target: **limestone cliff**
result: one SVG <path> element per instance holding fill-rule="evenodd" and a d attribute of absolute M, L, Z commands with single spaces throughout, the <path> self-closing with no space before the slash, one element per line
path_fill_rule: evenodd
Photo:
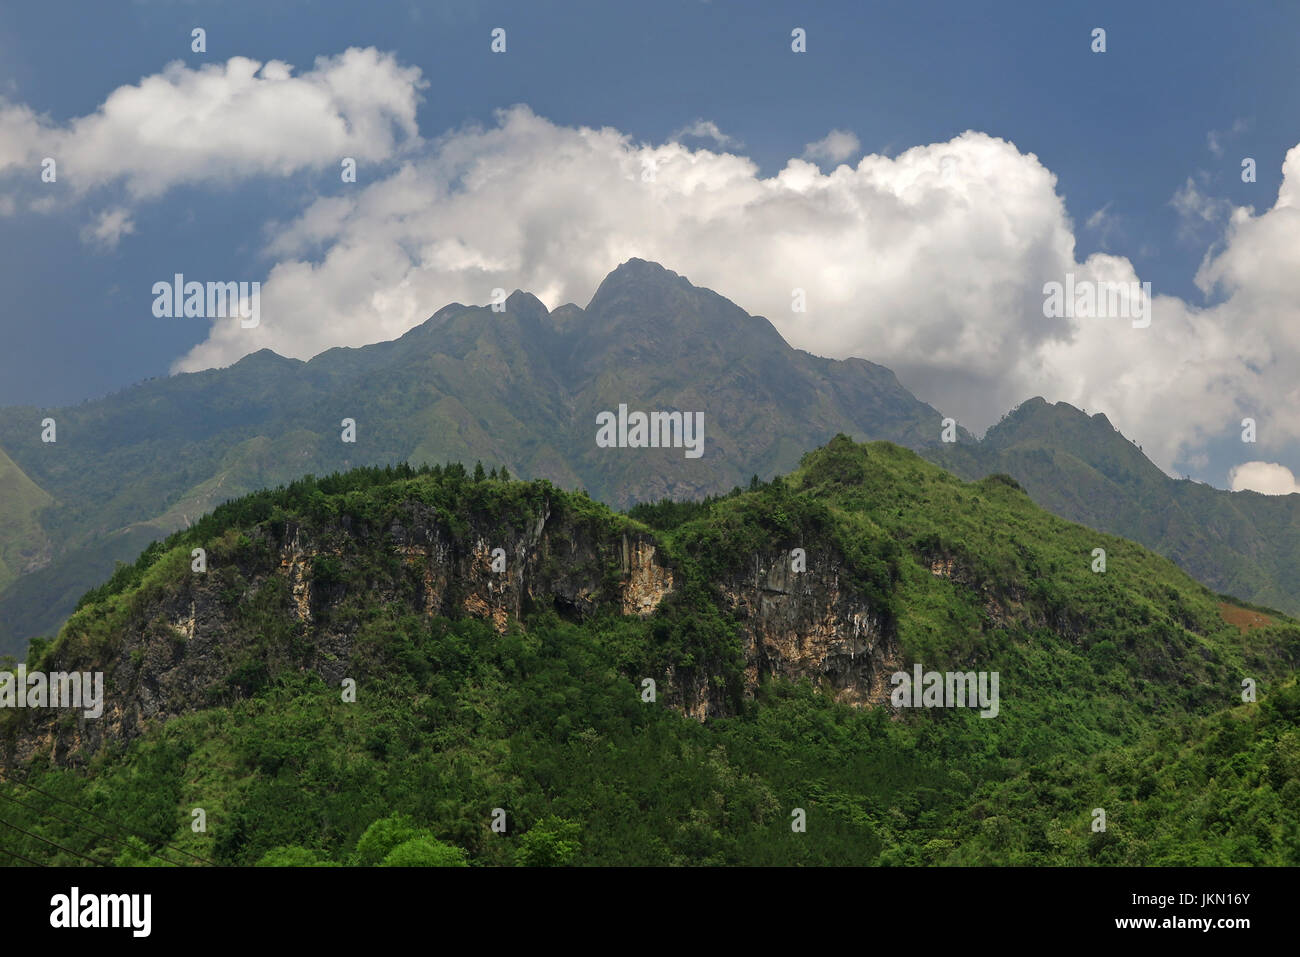
<path fill-rule="evenodd" d="M 544 499 L 514 517 L 455 516 L 412 497 L 379 526 L 342 514 L 336 522 L 270 521 L 212 543 L 206 571 L 194 573 L 185 554 L 174 555 L 172 574 L 116 604 L 86 608 L 73 618 L 61 642 L 40 665 L 45 671 L 104 671 L 105 701 L 102 717 L 88 720 L 78 711 L 28 711 L 6 725 L 5 763 L 23 762 L 45 749 L 57 763 L 79 764 L 104 747 L 128 743 L 153 723 L 253 694 L 282 673 L 316 672 L 331 687 L 359 674 L 358 652 L 369 639 L 366 609 L 384 607 L 418 619 L 472 617 L 490 622 L 499 634 L 535 610 L 553 609 L 577 621 L 599 614 L 651 617 L 681 584 L 681 576 L 651 533 L 617 516 L 596 519 Z M 786 553 L 755 554 L 745 567 L 707 584 L 736 625 L 743 651 L 743 694 L 751 696 L 764 676 L 810 680 L 840 700 L 857 705 L 887 700 L 887 675 L 895 656 L 894 642 L 876 613 L 842 581 L 840 559 L 832 552 L 813 554 L 805 570 L 792 571 Z M 715 660 L 686 667 L 669 663 L 661 677 L 665 703 L 698 720 L 728 713 L 732 706 L 720 687 Z"/>

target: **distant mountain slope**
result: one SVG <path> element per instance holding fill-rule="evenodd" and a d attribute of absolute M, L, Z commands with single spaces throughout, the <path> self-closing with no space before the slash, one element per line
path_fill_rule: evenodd
<path fill-rule="evenodd" d="M 334 348 L 305 363 L 262 351 L 224 369 L 151 380 L 102 400 L 56 410 L 0 409 L 0 447 L 55 503 L 39 514 L 50 543 L 40 572 L 25 575 L 0 594 L 0 652 L 20 652 L 29 636 L 56 629 L 80 594 L 143 542 L 183 527 L 217 503 L 311 473 L 320 475 L 368 464 L 488 460 L 505 464 L 513 474 L 586 489 L 609 504 L 711 495 L 794 466 L 802 453 L 839 432 L 917 447 L 939 440 L 940 414 L 905 390 L 889 370 L 859 359 L 828 360 L 789 347 L 769 322 L 655 264 L 632 259 L 607 276 L 585 309 L 569 304 L 550 313 L 536 297 L 517 291 L 501 311 L 450 304 L 399 339 L 355 349 Z M 596 415 L 624 404 L 631 410 L 701 412 L 704 416 L 704 455 L 688 459 L 681 448 L 643 448 L 630 455 L 596 445 Z M 32 539 L 32 528 L 13 530 L 0 520 L 0 560 Z M 39 512 L 39 501 L 14 498 L 0 514 Z M 40 421 L 48 415 L 58 422 L 57 444 L 40 442 Z M 340 441 L 345 417 L 356 422 L 356 444 Z"/>
<path fill-rule="evenodd" d="M 1231 492 L 1165 475 L 1101 414 L 1090 416 L 1065 403 L 1050 404 L 1038 397 L 1026 401 L 977 442 L 966 441 L 923 450 L 924 456 L 968 480 L 999 472 L 1013 476 L 1038 504 L 1070 520 L 1133 539 L 1177 562 L 1191 575 L 1219 591 L 1300 615 L 1300 495 L 1267 496 L 1252 492 Z"/>
<path fill-rule="evenodd" d="M 839 435 L 790 474 L 705 503 L 655 503 L 619 515 L 582 494 L 463 469 L 365 469 L 256 494 L 222 506 L 92 591 L 51 647 L 33 646 L 28 665 L 38 671 L 103 673 L 103 714 L 92 718 L 46 708 L 0 709 L 0 783 L 13 853 L 52 863 L 137 862 L 178 849 L 219 865 L 295 860 L 364 863 L 370 828 L 425 829 L 477 864 L 538 863 L 536 843 L 571 835 L 565 859 L 581 864 L 1298 863 L 1300 624 L 1226 605 L 1167 560 L 1133 543 L 1052 517 L 1003 477 L 968 484 L 889 442 L 861 446 Z M 20 795 L 18 779 L 100 813 L 146 839 L 125 849 L 48 816 Z M 898 702 L 894 673 L 966 673 L 993 697 Z M 508 834 L 491 831 L 493 808 L 506 809 Z M 1242 703 L 1242 679 L 1257 683 L 1259 702 Z M 1091 830 L 1096 806 L 1109 815 L 1105 834 Z M 206 549 L 207 571 L 192 570 L 192 548 Z M 191 829 L 192 808 L 206 809 L 206 831 Z M 1106 572 L 1093 571 L 1093 548 L 1107 550 Z M 806 814 L 806 832 L 791 829 L 795 809 Z"/>
<path fill-rule="evenodd" d="M 53 501 L 51 496 L 30 479 L 4 452 L 0 449 L 0 590 L 16 579 L 48 562 L 52 546 L 36 516 Z"/>

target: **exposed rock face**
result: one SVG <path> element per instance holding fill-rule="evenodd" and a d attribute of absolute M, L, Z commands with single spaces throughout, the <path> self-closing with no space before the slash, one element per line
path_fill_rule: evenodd
<path fill-rule="evenodd" d="M 936 557 L 931 560 L 930 565 L 930 570 L 932 574 L 939 577 L 952 578 L 956 564 L 955 560 L 950 557 Z"/>
<path fill-rule="evenodd" d="M 499 633 L 534 608 L 552 607 L 575 619 L 610 610 L 626 615 L 651 616 L 681 581 L 651 536 L 633 531 L 618 532 L 570 517 L 555 519 L 548 503 L 516 525 L 483 522 L 452 530 L 445 516 L 421 502 L 408 502 L 387 528 L 370 530 L 343 519 L 338 526 L 315 531 L 293 523 L 264 528 L 250 553 L 263 557 L 239 563 L 213 552 L 207 574 L 186 574 L 139 601 L 126 613 L 115 642 L 67 641 L 45 670 L 104 670 L 105 698 L 102 718 L 87 720 L 77 711 L 32 711 L 12 726 L 5 747 L 5 763 L 21 762 L 47 747 L 57 763 L 80 763 L 106 744 L 128 743 L 152 722 L 241 698 L 274 674 L 314 671 L 330 686 L 356 675 L 358 620 L 340 610 L 358 597 L 358 583 L 341 579 L 355 555 L 388 555 L 383 574 L 366 580 L 364 598 L 418 616 L 474 617 L 491 622 Z M 744 692 L 751 695 L 763 677 L 808 678 L 841 701 L 857 705 L 886 701 L 894 643 L 870 607 L 843 585 L 836 555 L 810 556 L 806 571 L 792 572 L 787 553 L 755 555 L 748 567 L 713 583 L 740 626 L 744 656 Z M 661 693 L 667 704 L 700 721 L 730 711 L 720 682 L 705 665 L 680 672 L 669 665 Z M 276 627 L 263 630 L 249 623 L 271 620 Z"/>
<path fill-rule="evenodd" d="M 887 703 L 889 694 L 888 676 L 896 667 L 897 652 L 895 638 L 872 609 L 841 582 L 841 568 L 837 556 L 809 557 L 805 571 L 794 571 L 788 552 L 754 555 L 750 567 L 717 583 L 722 597 L 741 625 L 745 660 L 744 691 L 751 696 L 764 676 L 774 676 L 795 681 L 807 679 L 842 702 L 857 705 Z M 683 712 L 700 720 L 727 711 L 716 688 L 708 686 L 706 677 L 697 676 L 692 683 L 674 677 Z"/>
<path fill-rule="evenodd" d="M 858 705 L 885 701 L 889 696 L 884 664 L 894 656 L 892 642 L 887 640 L 880 621 L 864 603 L 841 588 L 838 565 L 830 558 L 810 561 L 807 571 L 792 572 L 789 554 L 757 556 L 752 573 L 723 584 L 723 594 L 746 627 L 747 686 L 753 687 L 764 673 L 795 680 L 806 677 L 819 680 L 838 700 Z"/>
<path fill-rule="evenodd" d="M 672 590 L 674 579 L 670 569 L 656 561 L 656 546 L 647 540 L 639 539 L 632 541 L 624 534 L 621 549 L 622 573 L 626 581 L 623 591 L 622 609 L 624 614 L 646 615 L 651 613 Z"/>

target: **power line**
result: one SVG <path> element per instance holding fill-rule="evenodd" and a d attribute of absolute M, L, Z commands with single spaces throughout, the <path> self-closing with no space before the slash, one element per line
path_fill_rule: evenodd
<path fill-rule="evenodd" d="M 36 807 L 24 803 L 8 795 L 0 793 L 0 797 L 29 810 L 42 814 L 46 814 L 63 823 L 81 828 L 102 839 L 113 841 L 122 846 L 134 850 L 126 841 L 97 831 L 83 824 L 63 818 L 46 809 Z M 182 866 L 146 849 L 145 852 L 171 866 Z"/>
<path fill-rule="evenodd" d="M 62 851 L 84 859 L 97 866 L 104 866 L 102 863 L 78 852 L 72 850 L 8 822 L 0 818 L 0 824 L 14 829 L 30 837 L 34 838 L 57 848 Z"/>
<path fill-rule="evenodd" d="M 50 865 L 34 861 L 16 853 L 0 847 L 0 853 L 2 853 L 31 865 L 41 867 L 48 867 Z"/>
<path fill-rule="evenodd" d="M 11 780 L 5 776 L 0 781 L 16 784 L 34 791 L 52 800 L 57 801 L 91 816 L 102 822 L 110 825 L 120 831 L 149 842 L 150 838 L 89 810 L 25 782 Z M 213 862 L 164 842 L 163 846 L 176 852 L 185 855 L 210 866 L 218 866 Z"/>

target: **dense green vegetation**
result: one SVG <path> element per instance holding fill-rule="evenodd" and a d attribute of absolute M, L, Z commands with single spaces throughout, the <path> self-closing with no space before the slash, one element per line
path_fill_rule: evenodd
<path fill-rule="evenodd" d="M 841 437 L 807 458 L 794 474 L 690 506 L 643 505 L 620 517 L 582 495 L 460 468 L 367 470 L 300 482 L 233 502 L 148 552 L 86 598 L 59 642 L 130 640 L 114 630 L 146 592 L 178 587 L 192 544 L 251 562 L 287 521 L 316 529 L 382 527 L 413 500 L 465 521 L 524 522 L 540 500 L 606 530 L 651 529 L 680 577 L 673 596 L 646 620 L 606 612 L 580 620 L 540 603 L 502 634 L 479 618 L 425 618 L 373 597 L 390 559 L 379 549 L 319 562 L 312 577 L 338 590 L 329 621 L 355 630 L 356 703 L 280 653 L 305 638 L 285 626 L 283 598 L 250 597 L 241 604 L 268 649 L 225 700 L 159 724 L 126 747 L 100 750 L 85 769 L 57 767 L 46 754 L 8 774 L 139 834 L 131 843 L 101 838 L 48 813 L 102 826 L 14 782 L 0 786 L 4 820 L 96 861 L 144 864 L 185 851 L 219 864 L 511 865 L 612 864 L 1300 864 L 1300 690 L 1300 626 L 1264 608 L 1257 628 L 1230 625 L 1215 595 L 1142 547 L 1053 518 L 1002 475 L 967 484 L 886 442 L 861 447 Z M 878 614 L 903 666 L 1000 672 L 1001 710 L 990 720 L 969 709 L 849 708 L 808 683 L 766 679 L 746 697 L 741 627 L 718 598 L 717 584 L 764 555 L 805 547 L 812 574 L 832 574 Z M 669 668 L 700 669 L 722 688 L 727 713 L 702 723 L 683 716 L 667 697 L 643 701 L 640 680 Z M 32 859 L 88 863 L 13 831 L 0 846 Z M 1259 702 L 1241 703 L 1244 677 L 1259 682 Z M 206 810 L 207 831 L 191 830 L 191 809 Z M 1093 548 L 1106 549 L 1107 572 L 1093 572 Z M 1094 808 L 1106 809 L 1107 831 L 1091 830 Z M 55 660 L 60 646 L 36 650 L 32 663 Z M 794 809 L 806 812 L 806 833 L 791 830 Z M 505 833 L 491 828 L 496 808 L 505 811 Z"/>

